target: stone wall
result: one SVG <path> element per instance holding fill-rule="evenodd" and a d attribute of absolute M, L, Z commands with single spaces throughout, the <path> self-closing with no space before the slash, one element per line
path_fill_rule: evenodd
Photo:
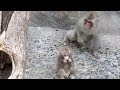
<path fill-rule="evenodd" d="M 31 11 L 30 17 L 30 21 L 29 25 L 32 26 L 38 27 L 41 26 L 45 26 L 55 28 L 64 29 L 68 30 L 66 29 L 73 29 L 75 26 L 77 22 L 80 17 L 81 16 L 86 12 L 84 11 L 33 11 L 32 13 Z"/>

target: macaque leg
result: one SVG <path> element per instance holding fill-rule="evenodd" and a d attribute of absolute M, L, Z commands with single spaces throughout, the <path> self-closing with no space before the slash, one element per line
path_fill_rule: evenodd
<path fill-rule="evenodd" d="M 58 73 L 57 71 L 56 79 L 65 79 L 66 76 L 65 75 L 64 69 L 59 69 Z"/>
<path fill-rule="evenodd" d="M 70 74 L 68 78 L 71 79 L 75 79 L 75 70 L 72 66 Z"/>
<path fill-rule="evenodd" d="M 93 48 L 90 48 L 91 53 L 95 58 L 100 59 L 100 57 L 97 52 L 99 48 L 100 42 L 98 37 L 97 36 L 93 36 L 95 37 L 91 40 L 91 47 Z"/>
<path fill-rule="evenodd" d="M 85 44 L 83 40 L 79 38 L 78 37 L 77 41 L 80 46 L 80 48 L 84 48 L 85 46 Z"/>

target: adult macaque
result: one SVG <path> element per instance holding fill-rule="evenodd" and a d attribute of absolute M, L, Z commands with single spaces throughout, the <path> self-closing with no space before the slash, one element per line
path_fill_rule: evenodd
<path fill-rule="evenodd" d="M 98 29 L 99 21 L 98 16 L 96 12 L 94 11 L 88 11 L 87 14 L 82 17 L 81 18 L 78 22 L 77 26 L 75 30 L 68 31 L 64 39 L 64 45 L 68 45 L 70 41 L 71 42 L 76 41 L 79 45 L 81 48 L 86 48 L 86 44 L 92 40 L 92 39 L 97 40 L 97 36 L 96 38 Z M 93 42 L 95 45 L 94 41 L 90 43 L 92 43 L 93 46 Z M 94 51 L 94 49 L 92 52 L 93 56 L 94 54 L 93 55 Z"/>

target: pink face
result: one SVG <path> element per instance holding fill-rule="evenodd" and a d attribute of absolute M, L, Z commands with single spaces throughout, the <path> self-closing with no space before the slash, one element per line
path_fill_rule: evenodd
<path fill-rule="evenodd" d="M 71 62 L 72 62 L 72 61 L 69 55 L 64 55 L 63 63 L 64 61 L 64 63 Z"/>
<path fill-rule="evenodd" d="M 86 19 L 85 18 L 85 23 L 84 23 L 86 28 L 88 29 L 86 30 L 90 30 L 93 25 L 94 24 L 90 21 Z"/>

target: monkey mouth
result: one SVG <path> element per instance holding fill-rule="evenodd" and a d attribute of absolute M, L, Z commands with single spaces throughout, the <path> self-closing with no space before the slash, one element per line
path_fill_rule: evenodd
<path fill-rule="evenodd" d="M 71 61 L 67 60 L 62 61 L 66 64 L 71 63 L 69 62 Z"/>
<path fill-rule="evenodd" d="M 69 61 L 65 62 L 68 63 L 72 63 Z"/>

